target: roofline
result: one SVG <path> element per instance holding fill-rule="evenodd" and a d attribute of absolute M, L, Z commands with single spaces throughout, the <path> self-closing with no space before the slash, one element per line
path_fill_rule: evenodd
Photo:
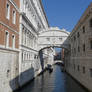
<path fill-rule="evenodd" d="M 49 24 L 45 11 L 42 3 L 42 0 L 39 0 L 41 5 L 42 10 L 43 12 L 48 25 L 48 27 L 50 27 Z"/>
<path fill-rule="evenodd" d="M 39 35 L 43 33 L 49 32 L 53 32 L 51 31 L 56 32 L 54 31 L 58 32 L 61 32 L 66 33 L 69 37 L 70 33 L 69 32 L 61 30 L 48 30 L 46 31 L 41 31 L 39 34 Z"/>

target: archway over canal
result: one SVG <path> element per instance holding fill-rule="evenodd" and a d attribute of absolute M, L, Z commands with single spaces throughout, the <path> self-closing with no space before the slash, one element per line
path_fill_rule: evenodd
<path fill-rule="evenodd" d="M 54 59 L 54 57 L 55 53 L 53 52 L 55 52 L 54 47 L 57 47 L 62 48 L 68 50 L 69 50 L 69 45 L 67 37 L 68 37 L 70 33 L 65 30 L 66 29 L 62 29 L 60 30 L 59 28 L 55 27 L 56 28 L 50 28 L 46 31 L 43 32 L 43 31 L 39 33 L 38 41 L 39 47 L 39 54 L 41 63 L 42 69 L 43 70 L 45 66 L 45 63 L 52 64 L 54 63 L 52 62 Z M 47 58 L 48 56 L 48 60 L 44 60 Z M 43 54 L 44 53 L 46 54 Z M 49 62 L 46 62 L 47 61 Z"/>

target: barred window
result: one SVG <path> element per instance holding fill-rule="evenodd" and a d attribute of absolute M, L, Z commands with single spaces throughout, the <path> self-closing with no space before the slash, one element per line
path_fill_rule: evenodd
<path fill-rule="evenodd" d="M 85 44 L 83 44 L 83 50 L 85 53 Z"/>
<path fill-rule="evenodd" d="M 85 33 L 85 26 L 83 26 L 83 33 Z"/>
<path fill-rule="evenodd" d="M 78 52 L 80 52 L 80 47 L 78 45 Z"/>
<path fill-rule="evenodd" d="M 92 39 L 90 42 L 90 48 L 92 51 Z"/>
<path fill-rule="evenodd" d="M 90 19 L 90 27 L 92 27 L 92 19 Z"/>
<path fill-rule="evenodd" d="M 78 39 L 80 36 L 79 31 L 77 34 Z"/>
<path fill-rule="evenodd" d="M 90 69 L 90 77 L 92 77 L 92 69 Z"/>

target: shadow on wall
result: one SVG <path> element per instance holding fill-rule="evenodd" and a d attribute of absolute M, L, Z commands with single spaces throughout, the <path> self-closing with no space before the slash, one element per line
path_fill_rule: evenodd
<path fill-rule="evenodd" d="M 31 66 L 31 68 L 23 72 L 21 72 L 21 74 L 17 76 L 15 77 L 17 78 L 12 79 L 9 83 L 10 86 L 12 90 L 15 90 L 21 87 L 26 85 L 28 83 L 33 79 L 34 79 L 35 75 L 39 73 L 37 73 L 39 70 L 41 65 L 41 69 L 40 73 L 42 73 L 44 70 L 44 60 L 43 51 L 42 50 L 40 51 L 39 52 L 40 65 L 38 71 L 35 71 L 37 70 L 33 68 L 35 67 Z"/>
<path fill-rule="evenodd" d="M 10 86 L 13 91 L 15 91 L 19 88 L 25 85 L 33 79 L 34 79 L 35 75 L 35 73 L 33 72 L 35 72 L 33 67 L 23 72 L 18 76 L 15 77 L 17 78 L 12 79 L 9 83 Z M 20 82 L 19 80 L 20 78 Z"/>

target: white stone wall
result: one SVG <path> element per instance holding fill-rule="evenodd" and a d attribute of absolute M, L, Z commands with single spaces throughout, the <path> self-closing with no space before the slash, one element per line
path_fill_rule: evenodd
<path fill-rule="evenodd" d="M 0 87 L 0 92 L 7 92 L 5 91 L 9 92 L 13 92 L 11 91 L 14 90 L 17 88 L 18 88 L 18 77 L 19 73 L 18 69 L 19 71 L 18 66 L 19 68 L 18 61 L 18 52 L 16 52 L 5 50 L 0 49 L 0 85 L 1 89 Z"/>
<path fill-rule="evenodd" d="M 48 27 L 48 24 L 46 20 L 45 19 L 45 23 L 43 19 L 45 18 L 45 14 L 44 16 L 43 13 L 40 13 L 44 11 L 41 11 L 37 8 L 39 7 L 41 8 L 39 1 L 29 0 L 19 0 L 21 1 L 20 4 L 20 13 L 21 11 L 20 20 L 20 44 L 19 49 L 20 47 L 19 60 L 19 70 L 20 76 L 19 80 L 20 86 L 24 85 L 26 83 L 30 80 L 34 78 L 39 73 L 42 71 L 41 68 L 40 60 L 39 56 L 38 47 L 38 35 L 39 31 L 43 30 L 42 29 L 46 30 L 44 29 Z M 39 6 L 38 4 L 39 2 Z"/>
<path fill-rule="evenodd" d="M 28 82 L 36 76 L 37 76 L 37 75 L 39 72 L 41 68 L 40 63 L 38 56 L 37 45 L 37 34 L 36 34 L 34 29 L 30 26 L 26 24 L 26 19 L 25 21 L 22 17 L 21 31 L 20 35 L 21 34 L 20 40 L 21 38 L 20 45 L 20 51 L 21 49 L 20 54 L 20 60 L 19 58 L 20 64 L 20 77 L 19 81 L 20 85 L 21 86 Z"/>
<path fill-rule="evenodd" d="M 37 73 L 38 75 L 41 71 L 41 67 L 39 58 L 38 54 L 39 53 L 33 50 L 30 50 L 26 48 L 22 48 L 22 49 L 21 53 L 22 51 L 21 56 L 22 56 L 21 59 L 22 57 L 21 70 L 20 81 L 20 85 L 23 85 L 28 82 L 36 76 L 37 76 Z"/>

